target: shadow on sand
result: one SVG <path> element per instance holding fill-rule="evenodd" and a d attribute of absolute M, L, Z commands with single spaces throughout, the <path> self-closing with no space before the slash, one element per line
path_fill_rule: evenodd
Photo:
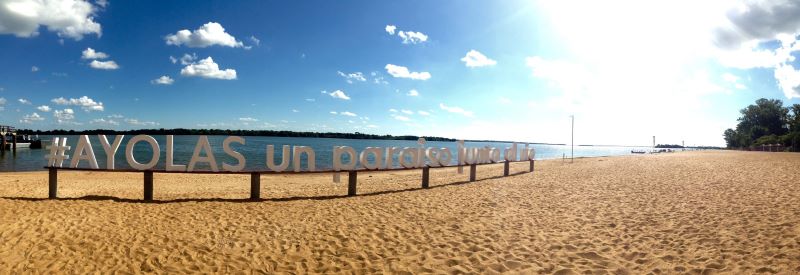
<path fill-rule="evenodd" d="M 432 186 L 428 188 L 415 188 L 396 190 L 390 190 L 359 194 L 354 196 L 340 195 L 318 196 L 299 196 L 283 198 L 251 199 L 247 198 L 243 199 L 209 198 L 186 198 L 166 200 L 160 200 L 146 201 L 139 199 L 122 198 L 111 196 L 90 195 L 81 197 L 71 198 L 57 198 L 53 199 L 43 198 L 17 197 L 0 197 L 0 199 L 27 201 L 107 201 L 107 200 L 124 203 L 162 204 L 169 203 L 202 202 L 221 202 L 244 203 L 263 202 L 267 201 L 276 202 L 280 202 L 306 200 L 321 200 L 342 199 L 356 197 L 364 197 L 409 192 L 428 189 L 433 189 L 451 186 L 465 185 L 471 183 L 471 181 L 461 181 Z M 494 176 L 475 180 L 475 182 L 501 178 L 506 176 Z M 515 176 L 530 173 L 528 172 L 519 172 L 515 173 L 510 173 L 509 176 Z"/>

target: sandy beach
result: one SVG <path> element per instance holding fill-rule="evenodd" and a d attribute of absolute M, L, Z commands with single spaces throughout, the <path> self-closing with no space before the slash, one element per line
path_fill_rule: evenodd
<path fill-rule="evenodd" d="M 213 175 L 155 174 L 155 203 L 142 203 L 142 177 L 140 173 L 60 172 L 59 200 L 47 200 L 47 172 L 0 173 L 0 273 L 84 273 L 97 270 L 125 273 L 233 273 L 387 273 L 408 274 L 431 273 L 529 273 L 568 274 L 599 273 L 632 274 L 699 273 L 800 273 L 800 153 L 706 151 L 650 155 L 578 159 L 572 165 L 561 160 L 537 161 L 536 172 L 502 177 L 502 165 L 481 166 L 477 182 L 467 182 L 468 173 L 457 174 L 454 169 L 431 170 L 431 189 L 419 189 L 420 171 L 359 174 L 359 196 L 347 198 L 346 174 L 341 183 L 332 183 L 330 175 L 262 176 L 262 201 L 250 202 L 248 175 Z M 512 173 L 526 171 L 527 163 L 512 165 Z"/>

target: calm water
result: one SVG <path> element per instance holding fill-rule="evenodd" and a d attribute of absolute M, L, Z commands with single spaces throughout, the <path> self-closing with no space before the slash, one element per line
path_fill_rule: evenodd
<path fill-rule="evenodd" d="M 332 165 L 332 156 L 333 146 L 352 146 L 359 154 L 365 147 L 417 147 L 417 141 L 383 140 L 364 140 L 321 138 L 265 137 L 245 136 L 246 145 L 232 143 L 232 148 L 246 156 L 246 170 L 266 170 L 266 145 L 275 145 L 275 163 L 280 164 L 283 145 L 310 146 L 315 150 L 317 170 L 330 169 Z M 0 154 L 0 171 L 31 171 L 42 170 L 47 163 L 45 157 L 50 151 L 45 149 L 20 149 L 15 154 L 10 151 Z M 575 146 L 574 157 L 582 157 L 628 155 L 633 148 L 640 151 L 641 147 L 603 146 Z M 199 136 L 174 136 L 174 164 L 188 164 Z M 570 155 L 570 145 L 532 145 L 536 150 L 536 160 L 545 159 L 561 158 L 563 154 Z M 237 164 L 236 160 L 223 152 L 222 143 L 226 136 L 208 136 L 220 170 L 222 163 Z M 149 145 L 145 142 L 139 142 L 134 148 L 134 155 L 140 163 L 149 162 L 152 153 Z M 100 168 L 106 168 L 106 156 L 97 136 L 92 134 L 89 137 Z M 130 168 L 124 155 L 124 147 L 132 136 L 127 134 L 123 140 L 115 158 L 115 165 L 117 169 Z M 160 147 L 160 159 L 156 169 L 163 170 L 165 166 L 166 136 L 154 136 Z M 456 164 L 456 142 L 432 142 L 428 141 L 425 147 L 449 148 L 453 154 L 453 164 Z M 503 149 L 510 147 L 511 143 L 479 142 L 466 142 L 466 147 L 481 147 L 488 146 Z M 66 154 L 72 155 L 79 136 L 66 136 L 72 149 Z M 195 170 L 211 170 L 207 163 L 200 163 Z M 47 147 L 52 137 L 48 136 L 40 136 Z M 88 168 L 87 162 L 82 160 L 80 167 Z M 113 135 L 108 135 L 108 141 L 113 142 Z M 62 166 L 68 167 L 69 159 Z M 305 168 L 305 160 L 301 166 Z"/>

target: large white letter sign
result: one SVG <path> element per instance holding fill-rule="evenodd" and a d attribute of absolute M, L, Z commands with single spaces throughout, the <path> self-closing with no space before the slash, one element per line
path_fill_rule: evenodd
<path fill-rule="evenodd" d="M 315 171 L 315 154 L 314 150 L 310 147 L 306 146 L 294 146 L 293 149 L 293 156 L 292 154 L 294 171 L 299 173 L 301 170 L 301 154 L 305 153 L 307 157 L 307 167 L 309 171 Z"/>
<path fill-rule="evenodd" d="M 245 140 L 241 137 L 235 136 L 231 136 L 226 138 L 223 142 L 223 148 L 224 152 L 237 160 L 238 164 L 234 166 L 223 162 L 222 166 L 223 170 L 227 171 L 236 172 L 241 171 L 245 168 L 246 164 L 246 160 L 242 154 L 231 149 L 230 143 L 235 142 L 240 144 L 245 145 Z"/>
<path fill-rule="evenodd" d="M 102 145 L 107 158 L 106 162 L 107 166 L 107 169 L 111 170 L 115 169 L 115 155 L 117 151 L 120 146 L 121 142 L 125 135 L 116 135 L 113 144 L 109 144 L 106 135 L 98 135 L 101 145 Z"/>
<path fill-rule="evenodd" d="M 465 164 L 466 158 L 466 149 L 464 144 L 464 140 L 458 140 L 457 143 L 457 161 L 458 167 L 457 169 L 459 174 L 463 174 L 463 165 Z"/>
<path fill-rule="evenodd" d="M 387 169 L 391 169 L 394 168 L 393 159 L 394 152 L 395 152 L 400 148 L 396 147 L 387 147 L 385 150 L 386 154 L 385 155 L 385 166 L 383 166 Z"/>
<path fill-rule="evenodd" d="M 438 154 L 437 153 L 438 160 L 441 166 L 445 166 L 450 165 L 450 164 L 452 160 L 452 154 L 449 148 L 441 148 Z"/>
<path fill-rule="evenodd" d="M 360 153 L 359 160 L 363 168 L 372 170 L 380 168 L 383 152 L 382 148 L 378 147 L 367 147 Z M 368 160 L 368 155 L 373 153 L 374 160 L 371 164 Z"/>
<path fill-rule="evenodd" d="M 417 160 L 420 156 L 418 154 L 418 149 L 416 148 L 408 147 L 404 147 L 400 152 L 398 157 L 398 161 L 401 166 L 405 168 L 413 168 L 417 165 Z M 407 155 L 411 155 L 409 160 L 408 161 L 406 157 Z"/>
<path fill-rule="evenodd" d="M 211 168 L 213 172 L 219 172 L 213 151 L 209 143 L 207 135 L 201 135 L 198 139 L 198 141 L 194 149 L 192 158 L 191 159 L 187 171 L 191 172 L 194 171 L 195 167 L 198 162 L 204 162 L 208 163 Z M 205 151 L 207 156 L 203 157 L 200 156 L 201 151 Z"/>
<path fill-rule="evenodd" d="M 77 146 L 69 167 L 76 168 L 81 160 L 88 160 L 89 164 L 92 169 L 99 169 L 97 162 L 93 149 L 89 140 L 88 135 L 80 135 Z"/>
<path fill-rule="evenodd" d="M 357 160 L 355 151 L 352 147 L 348 146 L 334 146 L 333 151 L 333 167 L 335 171 L 347 170 L 351 170 L 355 168 Z M 348 154 L 350 161 L 346 164 L 342 163 L 342 159 L 341 158 L 343 154 Z"/>
<path fill-rule="evenodd" d="M 273 171 L 280 172 L 286 170 L 290 162 L 290 145 L 282 145 L 282 160 L 280 166 L 275 165 L 274 158 L 274 145 L 267 145 L 267 160 L 266 162 L 267 168 Z"/>
<path fill-rule="evenodd" d="M 160 156 L 160 149 L 158 144 L 154 138 L 148 135 L 137 135 L 130 140 L 126 146 L 126 159 L 129 165 L 133 168 L 139 170 L 146 170 L 151 169 L 156 166 L 159 160 Z M 136 143 L 141 141 L 145 141 L 150 144 L 153 154 L 150 162 L 146 164 L 142 164 L 136 161 L 133 154 L 133 149 Z"/>
<path fill-rule="evenodd" d="M 173 143 L 174 139 L 173 135 L 167 135 L 166 138 L 166 170 L 169 171 L 186 171 L 186 165 L 175 165 L 174 162 L 174 147 Z"/>

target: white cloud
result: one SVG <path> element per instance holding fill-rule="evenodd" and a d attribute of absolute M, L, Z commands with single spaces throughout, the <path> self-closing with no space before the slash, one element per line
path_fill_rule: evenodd
<path fill-rule="evenodd" d="M 178 59 L 172 56 L 169 56 L 170 62 L 174 64 L 176 64 Z"/>
<path fill-rule="evenodd" d="M 411 90 L 406 94 L 409 96 L 419 96 L 419 92 L 417 90 L 413 89 Z"/>
<path fill-rule="evenodd" d="M 410 118 L 409 118 L 405 116 L 393 114 L 392 113 L 391 117 L 397 120 L 402 121 L 410 121 Z"/>
<path fill-rule="evenodd" d="M 155 126 L 159 125 L 159 123 L 151 121 L 139 121 L 138 119 L 134 119 L 128 118 L 130 119 L 124 119 L 125 122 L 131 125 L 138 126 Z"/>
<path fill-rule="evenodd" d="M 191 54 L 191 55 L 187 53 L 188 54 L 184 54 L 180 59 L 181 64 L 183 65 L 187 65 L 191 64 L 198 59 L 197 55 L 194 53 Z M 174 61 L 173 63 L 175 63 Z"/>
<path fill-rule="evenodd" d="M 385 27 L 385 31 L 391 35 L 393 35 L 395 34 L 396 26 L 392 25 L 386 25 Z"/>
<path fill-rule="evenodd" d="M 306 100 L 304 101 L 310 102 L 314 102 L 317 100 L 313 98 L 307 98 L 303 100 Z"/>
<path fill-rule="evenodd" d="M 290 110 L 294 113 L 299 113 L 300 111 L 296 109 L 295 109 Z"/>
<path fill-rule="evenodd" d="M 729 73 L 724 73 L 722 76 L 723 80 L 730 83 L 735 87 L 738 89 L 746 89 L 747 87 L 743 84 L 739 82 L 739 77 Z"/>
<path fill-rule="evenodd" d="M 400 112 L 401 112 L 408 115 L 413 115 L 414 113 L 413 111 L 409 110 L 401 109 Z"/>
<path fill-rule="evenodd" d="M 216 45 L 231 47 L 243 47 L 243 43 L 237 40 L 232 36 L 226 32 L 222 25 L 216 22 L 210 22 L 193 31 L 185 30 L 180 30 L 176 33 L 165 36 L 166 44 L 179 46 L 181 45 L 185 45 L 189 47 L 197 47 L 201 48 Z"/>
<path fill-rule="evenodd" d="M 19 98 L 21 99 L 18 99 L 18 103 L 19 102 L 22 104 L 26 105 L 30 105 L 32 103 L 28 100 L 23 98 Z"/>
<path fill-rule="evenodd" d="M 334 98 L 345 100 L 350 100 L 351 98 L 344 93 L 344 92 L 340 90 L 336 90 L 336 91 L 328 93 L 327 94 Z M 325 93 L 324 90 L 323 93 Z"/>
<path fill-rule="evenodd" d="M 114 61 L 111 60 L 107 61 L 103 61 L 93 60 L 89 65 L 91 67 L 95 69 L 110 70 L 115 70 L 119 68 L 118 64 Z"/>
<path fill-rule="evenodd" d="M 43 106 L 38 106 L 36 109 L 43 112 L 50 112 L 51 110 L 51 108 L 50 107 L 46 105 L 41 105 Z"/>
<path fill-rule="evenodd" d="M 251 35 L 249 38 L 254 45 L 259 46 L 260 46 L 260 39 L 256 38 L 256 37 Z"/>
<path fill-rule="evenodd" d="M 124 117 L 125 116 L 123 116 L 119 114 L 113 114 L 108 116 L 107 117 L 107 118 L 111 118 L 120 119 Z"/>
<path fill-rule="evenodd" d="M 420 115 L 425 116 L 429 116 L 430 114 L 429 112 L 420 110 L 417 113 Z"/>
<path fill-rule="evenodd" d="M 88 112 L 91 111 L 104 111 L 104 107 L 102 102 L 97 102 L 87 96 L 83 96 L 77 99 L 72 98 L 68 100 L 62 97 L 53 99 L 50 101 L 58 105 L 69 105 L 80 106 L 83 110 Z"/>
<path fill-rule="evenodd" d="M 448 106 L 440 102 L 439 106 L 441 109 L 449 112 L 463 115 L 468 117 L 472 117 L 473 116 L 473 112 L 465 110 L 463 108 L 451 106 Z"/>
<path fill-rule="evenodd" d="M 96 0 L 95 3 L 99 6 L 103 8 L 106 8 L 107 7 L 109 3 L 108 0 Z"/>
<path fill-rule="evenodd" d="M 354 113 L 347 111 L 343 112 L 342 112 L 339 114 L 346 116 L 356 117 L 357 115 Z"/>
<path fill-rule="evenodd" d="M 408 31 L 399 31 L 397 35 L 403 39 L 403 43 L 406 44 L 414 44 L 426 42 L 428 38 L 428 36 L 420 32 Z"/>
<path fill-rule="evenodd" d="M 427 72 L 410 72 L 407 67 L 390 64 L 386 64 L 385 68 L 389 74 L 396 78 L 408 78 L 416 80 L 426 80 L 431 78 L 431 74 Z"/>
<path fill-rule="evenodd" d="M 399 112 L 397 110 L 392 108 L 393 109 L 389 109 L 389 111 L 394 113 Z"/>
<path fill-rule="evenodd" d="M 778 82 L 779 86 L 782 90 L 787 98 L 800 98 L 800 70 L 795 69 L 792 65 L 788 64 L 782 64 L 775 68 L 774 75 L 775 78 Z"/>
<path fill-rule="evenodd" d="M 174 79 L 173 79 L 166 75 L 165 75 L 153 80 L 151 80 L 152 85 L 153 84 L 166 85 L 170 85 L 174 83 Z"/>
<path fill-rule="evenodd" d="M 98 52 L 91 48 L 86 48 L 82 53 L 81 59 L 105 59 L 109 57 L 111 57 L 107 54 L 102 52 Z"/>
<path fill-rule="evenodd" d="M 368 128 L 379 128 L 379 126 L 372 124 L 370 124 L 365 126 Z"/>
<path fill-rule="evenodd" d="M 4 98 L 0 97 L 0 105 L 2 105 L 6 104 L 7 100 Z"/>
<path fill-rule="evenodd" d="M 352 84 L 354 80 L 363 82 L 367 80 L 366 79 L 363 74 L 364 73 L 359 72 L 349 73 L 344 73 L 340 71 L 336 71 L 340 76 L 344 77 L 347 82 Z"/>
<path fill-rule="evenodd" d="M 40 70 L 37 66 L 32 66 L 31 68 L 31 72 L 36 72 Z"/>
<path fill-rule="evenodd" d="M 717 56 L 723 66 L 745 69 L 756 68 L 764 68 L 773 69 L 774 77 L 785 96 L 790 99 L 800 97 L 800 77 L 798 72 L 792 64 L 795 60 L 800 47 L 797 37 L 800 33 L 800 5 L 794 1 L 746 1 L 730 7 L 725 14 L 725 23 L 716 27 L 713 32 L 713 44 L 719 48 Z M 776 48 L 761 48 L 767 44 L 778 44 L 773 42 L 780 42 Z M 738 88 L 746 87 L 737 81 L 734 85 Z"/>
<path fill-rule="evenodd" d="M 67 121 L 73 120 L 75 118 L 73 109 L 67 108 L 66 109 L 60 110 L 54 110 L 53 114 L 59 124 L 63 123 Z"/>
<path fill-rule="evenodd" d="M 25 123 L 29 124 L 34 122 L 37 121 L 42 121 L 46 118 L 40 116 L 39 114 L 34 112 L 33 114 L 23 116 L 23 117 L 20 121 L 21 123 Z"/>
<path fill-rule="evenodd" d="M 196 63 L 189 64 L 181 70 L 181 75 L 185 76 L 194 77 L 199 77 L 213 79 L 233 80 L 237 78 L 236 70 L 232 69 L 228 69 L 220 70 L 218 64 L 214 62 L 210 56 L 205 59 L 203 59 Z"/>
<path fill-rule="evenodd" d="M 464 62 L 467 67 L 475 67 L 492 66 L 498 63 L 494 60 L 490 59 L 481 53 L 475 50 L 471 50 L 460 60 Z"/>
<path fill-rule="evenodd" d="M 328 113 L 335 115 L 339 114 L 335 111 L 331 111 Z"/>
<path fill-rule="evenodd" d="M 115 126 L 119 125 L 119 122 L 112 119 L 111 119 L 97 118 L 99 119 L 94 119 L 89 122 L 90 124 L 105 125 L 109 126 L 113 125 Z"/>
<path fill-rule="evenodd" d="M 257 122 L 260 120 L 250 117 L 243 117 L 238 119 L 240 120 L 238 121 L 247 122 Z"/>
<path fill-rule="evenodd" d="M 0 34 L 12 34 L 18 37 L 30 37 L 37 36 L 40 26 L 44 26 L 50 31 L 56 32 L 58 36 L 81 40 L 84 35 L 94 33 L 99 37 L 101 33 L 101 24 L 94 22 L 95 8 L 91 3 L 84 0 L 59 0 L 37 1 L 24 1 L 2 0 L 0 4 Z"/>

